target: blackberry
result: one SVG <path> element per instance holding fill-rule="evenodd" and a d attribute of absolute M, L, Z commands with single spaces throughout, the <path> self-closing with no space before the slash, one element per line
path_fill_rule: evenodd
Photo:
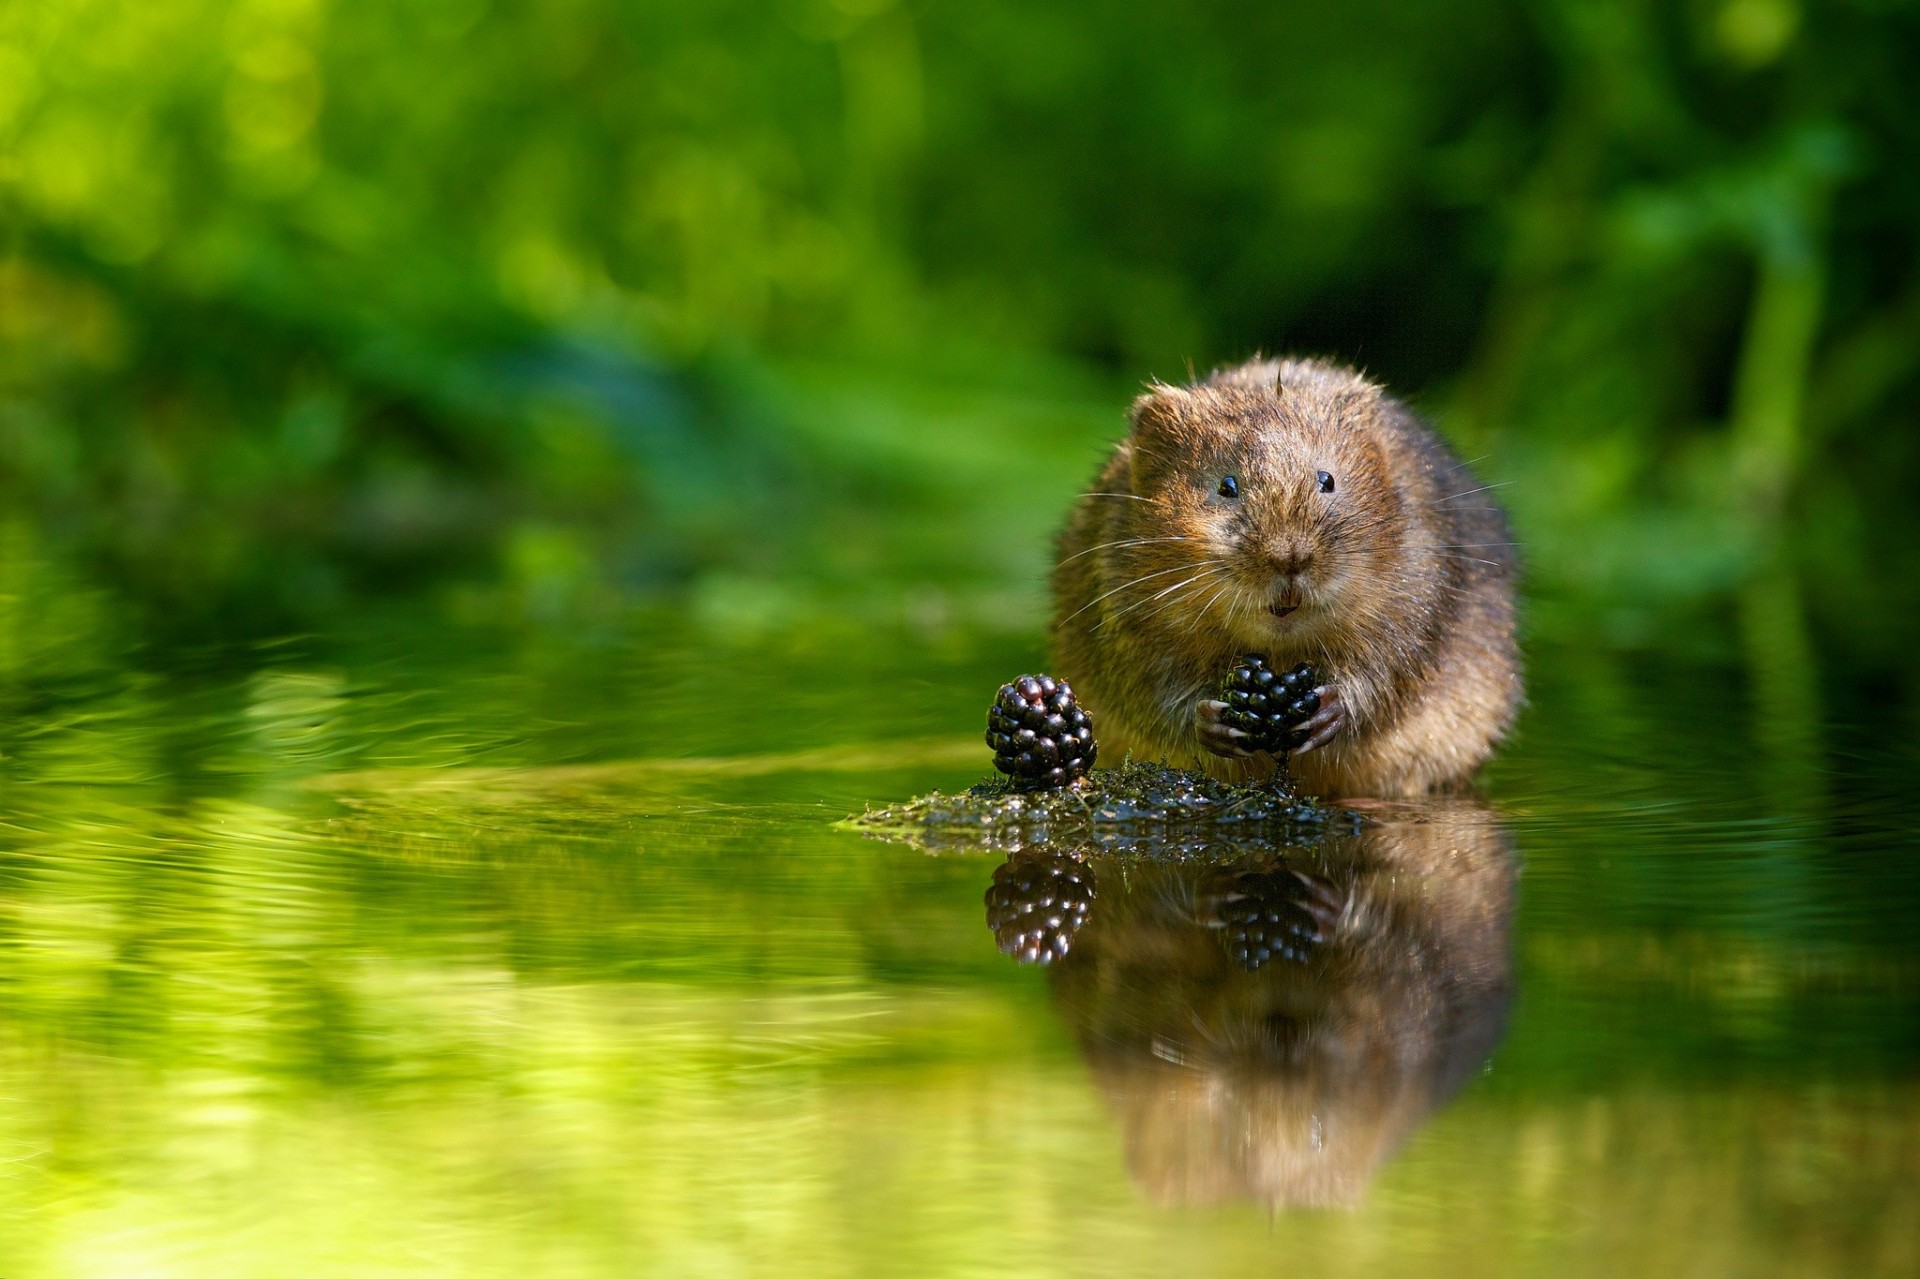
<path fill-rule="evenodd" d="M 1263 655 L 1248 655 L 1227 675 L 1221 698 L 1228 706 L 1220 715 L 1221 723 L 1248 735 L 1243 745 L 1250 750 L 1284 754 L 1304 742 L 1309 735 L 1298 727 L 1319 709 L 1320 699 L 1314 691 L 1317 681 L 1312 667 L 1304 662 L 1284 673 L 1275 672 Z"/>
<path fill-rule="evenodd" d="M 1328 885 L 1291 871 L 1243 871 L 1234 874 L 1212 894 L 1212 914 L 1223 930 L 1229 957 L 1250 973 L 1277 957 L 1304 964 L 1329 937 L 1342 907 Z"/>
<path fill-rule="evenodd" d="M 1001 688 L 989 712 L 986 742 L 995 751 L 995 768 L 1011 777 L 1017 789 L 1033 790 L 1065 786 L 1083 776 L 1094 765 L 1096 749 L 1090 716 L 1079 706 L 1069 685 L 1045 675 L 1025 675 Z"/>
<path fill-rule="evenodd" d="M 999 949 L 1021 963 L 1048 964 L 1067 955 L 1074 937 L 1087 920 L 1095 893 L 1094 874 L 1079 857 L 1063 852 L 1022 852 L 1011 855 L 996 871 L 984 897 L 987 925 L 994 932 Z"/>

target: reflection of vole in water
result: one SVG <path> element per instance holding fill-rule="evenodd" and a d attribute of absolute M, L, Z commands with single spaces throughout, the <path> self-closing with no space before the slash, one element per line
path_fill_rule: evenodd
<path fill-rule="evenodd" d="M 1379 820 L 1330 847 L 1257 857 L 1225 868 L 1184 863 L 1130 863 L 1122 876 L 1096 856 L 1098 896 L 1069 953 L 1050 968 L 1055 1000 L 1121 1124 L 1133 1177 L 1155 1199 L 1180 1203 L 1252 1198 L 1270 1205 L 1330 1206 L 1358 1201 L 1376 1170 L 1418 1124 L 1486 1060 L 1503 1030 L 1511 971 L 1507 938 L 1515 864 L 1508 840 L 1483 806 L 1460 799 L 1416 818 Z M 1312 881 L 1313 894 L 1292 893 L 1320 922 L 1321 939 L 1302 960 L 1275 955 L 1250 972 L 1221 922 L 1263 879 L 1276 889 Z"/>
<path fill-rule="evenodd" d="M 1308 660 L 1325 681 L 1313 739 L 1294 757 L 1293 776 L 1316 794 L 1403 795 L 1465 781 L 1507 732 L 1521 693 L 1513 631 L 1514 558 L 1504 516 L 1458 458 L 1402 406 L 1350 369 L 1313 361 L 1258 361 L 1220 371 L 1190 387 L 1156 386 L 1131 408 L 1132 429 L 1076 508 L 1062 536 L 1054 576 L 1056 673 L 1069 679 L 1095 720 L 1103 759 L 1118 763 L 1128 752 L 1242 781 L 1262 776 L 1270 765 L 1243 752 L 1217 716 L 1216 686 L 1240 653 L 1265 653 L 1278 668 Z"/>

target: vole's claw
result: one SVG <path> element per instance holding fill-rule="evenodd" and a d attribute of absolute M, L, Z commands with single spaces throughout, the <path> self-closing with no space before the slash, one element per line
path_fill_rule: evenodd
<path fill-rule="evenodd" d="M 1323 685 L 1314 690 L 1320 701 L 1319 709 L 1298 727 L 1309 735 L 1292 753 L 1296 755 L 1303 754 L 1328 744 L 1345 728 L 1347 720 L 1346 709 L 1337 689 L 1332 685 Z"/>
<path fill-rule="evenodd" d="M 1229 727 L 1220 721 L 1219 714 L 1228 708 L 1226 702 L 1215 700 L 1201 700 L 1196 709 L 1196 723 L 1199 739 L 1203 747 L 1212 753 L 1233 758 L 1252 758 L 1252 753 L 1242 748 L 1238 743 L 1247 737 L 1246 733 Z"/>

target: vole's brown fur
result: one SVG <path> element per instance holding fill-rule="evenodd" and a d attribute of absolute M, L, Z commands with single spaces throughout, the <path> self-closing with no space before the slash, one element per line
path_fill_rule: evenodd
<path fill-rule="evenodd" d="M 1117 762 L 1130 753 L 1244 782 L 1272 775 L 1271 757 L 1243 753 L 1215 717 L 1215 689 L 1241 653 L 1264 653 L 1279 668 L 1310 661 L 1325 684 L 1315 747 L 1293 755 L 1289 770 L 1304 789 L 1327 795 L 1407 795 L 1460 784 L 1469 778 L 1508 731 L 1522 693 L 1514 630 L 1515 559 L 1505 514 L 1463 463 L 1403 406 L 1353 370 L 1316 360 L 1255 360 L 1184 387 L 1155 385 L 1131 406 L 1132 428 L 1076 507 L 1061 537 L 1053 579 L 1055 672 L 1069 680 L 1094 719 L 1102 759 Z"/>

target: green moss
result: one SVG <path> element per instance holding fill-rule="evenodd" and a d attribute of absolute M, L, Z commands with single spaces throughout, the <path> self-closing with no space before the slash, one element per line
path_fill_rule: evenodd
<path fill-rule="evenodd" d="M 1197 773 L 1156 764 L 1129 762 L 1117 768 L 1097 770 L 1075 786 L 1053 791 L 1021 792 L 1004 779 L 986 780 L 955 796 L 935 792 L 900 805 L 869 811 L 844 823 L 872 837 L 910 844 L 932 852 L 1011 851 L 1038 845 L 1181 858 L 1242 855 L 1251 850 L 1309 843 L 1357 830 L 1360 816 L 1278 787 L 1237 787 Z"/>

